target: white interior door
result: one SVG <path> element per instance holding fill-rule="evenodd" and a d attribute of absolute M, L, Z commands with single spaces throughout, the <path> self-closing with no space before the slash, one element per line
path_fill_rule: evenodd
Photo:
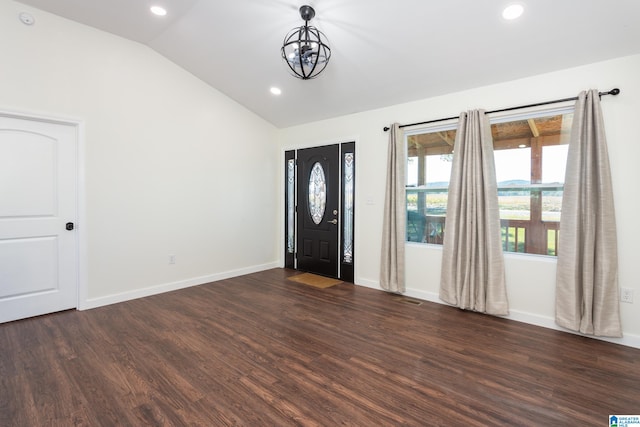
<path fill-rule="evenodd" d="M 75 231 L 67 229 L 67 223 L 75 223 L 77 212 L 77 130 L 75 126 L 23 118 L 0 116 L 0 323 L 77 307 L 77 240 Z"/>

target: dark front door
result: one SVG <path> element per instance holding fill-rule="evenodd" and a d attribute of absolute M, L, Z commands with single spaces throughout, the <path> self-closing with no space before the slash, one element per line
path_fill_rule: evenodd
<path fill-rule="evenodd" d="M 297 240 L 297 269 L 334 277 L 338 277 L 338 258 L 339 204 L 340 190 L 339 181 L 340 175 L 339 152 L 339 145 L 332 145 L 298 150 L 298 166 L 297 195 L 298 205 Z"/>

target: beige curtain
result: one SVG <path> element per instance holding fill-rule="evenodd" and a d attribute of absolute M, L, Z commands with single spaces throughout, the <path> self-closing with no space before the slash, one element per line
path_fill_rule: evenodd
<path fill-rule="evenodd" d="M 406 180 L 405 175 L 406 163 L 403 132 L 396 122 L 390 129 L 388 151 L 386 186 L 384 208 L 380 276 L 380 285 L 382 289 L 391 292 L 401 293 L 405 291 L 405 253 L 406 225 L 406 199 L 405 190 Z"/>
<path fill-rule="evenodd" d="M 616 229 L 611 178 L 605 134 L 599 96 L 596 90 L 579 93 L 575 108 L 566 170 L 558 251 L 556 297 L 556 324 L 586 334 L 615 337 L 622 336 L 619 308 Z"/>
<path fill-rule="evenodd" d="M 508 307 L 501 239 L 496 177 L 490 124 L 484 110 L 474 110 L 461 114 L 454 146 L 453 163 L 448 195 L 446 226 L 444 235 L 440 295 L 442 300 L 463 309 L 467 309 L 494 315 L 508 315 Z"/>

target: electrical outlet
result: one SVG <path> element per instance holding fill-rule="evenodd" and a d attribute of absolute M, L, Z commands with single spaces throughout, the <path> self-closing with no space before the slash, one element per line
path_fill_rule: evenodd
<path fill-rule="evenodd" d="M 176 256 L 172 254 L 170 255 L 169 256 L 169 264 L 175 264 L 176 262 Z"/>
<path fill-rule="evenodd" d="M 622 302 L 629 303 L 633 303 L 633 289 L 627 288 L 621 288 L 620 291 L 620 301 Z"/>

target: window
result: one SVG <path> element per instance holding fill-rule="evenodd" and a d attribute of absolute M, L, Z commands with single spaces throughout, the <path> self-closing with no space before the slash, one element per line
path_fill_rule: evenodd
<path fill-rule="evenodd" d="M 549 255 L 557 255 L 557 248 L 564 179 L 573 108 L 567 108 L 532 114 L 504 117 L 491 120 L 503 246 L 504 251 Z M 448 188 L 454 152 L 455 129 L 457 124 L 446 125 L 406 132 L 407 156 L 407 241 L 437 244 L 442 244 L 446 223 L 446 211 Z"/>
<path fill-rule="evenodd" d="M 407 240 L 426 243 L 442 244 L 448 196 L 448 189 L 453 157 L 453 147 L 456 132 L 455 125 L 433 128 L 425 132 L 407 135 L 407 185 L 406 189 L 407 199 Z"/>

